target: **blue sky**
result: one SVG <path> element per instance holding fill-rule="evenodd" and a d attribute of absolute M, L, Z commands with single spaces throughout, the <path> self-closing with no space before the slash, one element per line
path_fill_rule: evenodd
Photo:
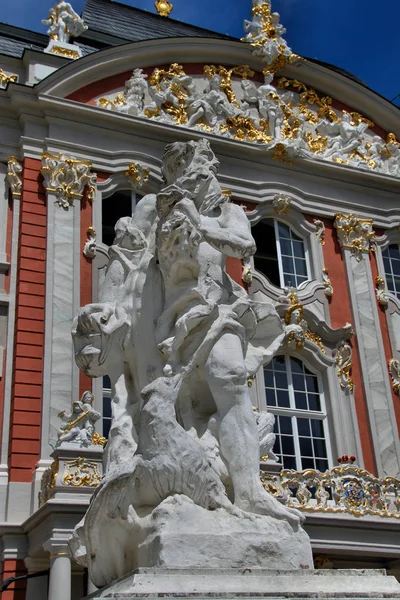
<path fill-rule="evenodd" d="M 295 53 L 336 65 L 356 75 L 367 85 L 388 99 L 400 94 L 400 43 L 399 38 L 400 0 L 380 0 L 379 4 L 371 0 L 272 0 L 272 8 L 281 14 L 281 21 L 288 30 L 286 38 Z M 170 17 L 186 22 L 235 36 L 243 35 L 242 23 L 244 18 L 249 18 L 252 0 L 171 0 L 175 6 Z M 41 19 L 46 17 L 55 0 L 13 0 L 9 2 L 2 0 L 0 21 L 25 28 L 45 32 L 45 27 L 41 25 Z M 155 12 L 153 0 L 123 0 L 122 3 Z M 86 0 L 70 0 L 75 10 L 80 13 Z"/>

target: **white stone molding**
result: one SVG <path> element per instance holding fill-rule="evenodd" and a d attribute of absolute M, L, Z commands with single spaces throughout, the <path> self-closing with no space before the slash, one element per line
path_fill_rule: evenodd
<path fill-rule="evenodd" d="M 337 370 L 337 375 L 339 380 L 340 386 L 343 390 L 353 393 L 354 391 L 354 381 L 351 376 L 352 372 L 352 350 L 350 345 L 343 340 L 339 345 L 336 351 L 335 359 Z"/>
<path fill-rule="evenodd" d="M 364 254 L 368 254 L 371 250 L 375 249 L 376 238 L 373 229 L 373 223 L 372 219 L 360 219 L 353 214 L 345 215 L 338 212 L 335 216 L 334 225 L 336 229 L 339 241 L 342 249 L 349 249 L 358 262 L 362 259 Z"/>
<path fill-rule="evenodd" d="M 7 235 L 8 212 L 9 190 L 9 178 L 8 174 L 9 170 L 6 165 L 0 162 L 0 273 L 5 273 L 10 267 L 6 251 Z M 15 198 L 13 195 L 13 204 L 19 202 L 19 198 L 18 194 Z"/>
<path fill-rule="evenodd" d="M 325 266 L 322 270 L 322 279 L 324 287 L 324 293 L 327 298 L 331 298 L 334 292 L 333 286 L 329 277 L 328 269 Z"/>
<path fill-rule="evenodd" d="M 392 358 L 391 360 L 390 358 L 388 365 L 392 383 L 392 386 L 393 390 L 396 395 L 400 395 L 400 361 L 396 359 Z"/>
<path fill-rule="evenodd" d="M 94 227 L 90 226 L 87 230 L 87 235 L 88 237 L 85 243 L 83 251 L 84 257 L 92 259 L 96 256 L 97 250 L 97 235 L 96 231 Z"/>
<path fill-rule="evenodd" d="M 22 173 L 23 169 L 22 164 L 16 157 L 10 156 L 8 160 L 7 178 L 10 188 L 13 197 L 21 195 L 22 189 Z"/>
<path fill-rule="evenodd" d="M 41 172 L 44 178 L 44 186 L 47 192 L 55 194 L 56 200 L 60 206 L 67 210 L 74 204 L 74 200 L 78 199 L 82 199 L 85 187 L 88 186 L 88 200 L 93 201 L 95 195 L 96 183 L 96 174 L 91 172 L 92 163 L 89 161 L 78 160 L 62 154 L 57 155 L 53 155 L 49 153 L 43 153 Z"/>
<path fill-rule="evenodd" d="M 389 303 L 389 297 L 387 293 L 385 280 L 382 277 L 378 276 L 375 279 L 375 290 L 376 296 L 378 303 L 382 306 L 387 306 Z"/>

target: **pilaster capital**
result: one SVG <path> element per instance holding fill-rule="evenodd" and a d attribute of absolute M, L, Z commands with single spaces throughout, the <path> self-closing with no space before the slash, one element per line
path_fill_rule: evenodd
<path fill-rule="evenodd" d="M 49 557 L 31 557 L 27 556 L 24 560 L 28 573 L 33 573 L 49 569 Z"/>
<path fill-rule="evenodd" d="M 2 536 L 2 560 L 15 560 L 24 559 L 27 553 L 28 543 L 26 535 L 24 532 L 18 533 L 14 531 L 10 532 L 5 531 Z"/>
<path fill-rule="evenodd" d="M 349 249 L 354 257 L 359 261 L 363 258 L 363 254 L 367 254 L 375 248 L 376 239 L 372 219 L 361 219 L 353 214 L 345 215 L 338 212 L 335 216 L 334 225 L 336 229 L 339 242 L 342 249 Z"/>
<path fill-rule="evenodd" d="M 43 545 L 43 549 L 50 554 L 50 559 L 61 557 L 66 557 L 70 558 L 71 554 L 68 543 L 68 539 L 72 532 L 73 531 L 69 531 L 65 533 L 67 534 L 61 536 L 55 535 L 47 540 Z"/>
<path fill-rule="evenodd" d="M 13 196 L 21 196 L 22 188 L 22 175 L 23 167 L 20 161 L 14 156 L 10 156 L 8 160 L 7 169 L 7 180 L 11 190 Z"/>
<path fill-rule="evenodd" d="M 44 153 L 42 157 L 42 165 L 41 170 L 44 180 L 44 186 L 47 192 L 55 193 L 57 203 L 66 210 L 73 205 L 75 199 L 81 200 L 84 192 L 85 186 L 88 186 L 88 199 L 91 203 L 94 198 L 96 187 L 96 174 L 91 172 L 92 165 L 90 161 L 78 160 L 72 157 L 61 154 L 54 155 L 49 153 Z"/>

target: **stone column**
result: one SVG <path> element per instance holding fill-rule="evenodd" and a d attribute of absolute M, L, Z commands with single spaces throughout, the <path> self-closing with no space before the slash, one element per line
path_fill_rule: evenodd
<path fill-rule="evenodd" d="M 69 548 L 66 540 L 50 540 L 42 547 L 50 553 L 50 570 L 49 577 L 48 600 L 71 600 L 71 558 Z"/>
<path fill-rule="evenodd" d="M 49 575 L 43 575 L 43 576 L 32 578 L 27 580 L 26 599 L 27 600 L 47 599 L 48 581 Z M 49 568 L 49 560 L 42 558 L 35 558 L 27 557 L 25 560 L 25 564 L 29 574 L 41 571 L 44 571 Z"/>

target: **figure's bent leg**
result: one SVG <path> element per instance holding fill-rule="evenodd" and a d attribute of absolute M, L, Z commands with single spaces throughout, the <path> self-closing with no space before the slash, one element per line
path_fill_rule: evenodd
<path fill-rule="evenodd" d="M 235 498 L 235 505 L 244 510 L 250 512 L 265 514 L 297 523 L 301 521 L 302 516 L 299 512 L 285 507 L 263 489 L 259 476 L 259 440 L 256 421 L 253 412 L 247 382 L 247 378 L 241 342 L 238 336 L 232 333 L 225 333 L 218 340 L 211 351 L 205 366 L 205 376 L 216 405 L 220 417 L 219 434 L 220 452 L 228 466 L 233 485 Z"/>

